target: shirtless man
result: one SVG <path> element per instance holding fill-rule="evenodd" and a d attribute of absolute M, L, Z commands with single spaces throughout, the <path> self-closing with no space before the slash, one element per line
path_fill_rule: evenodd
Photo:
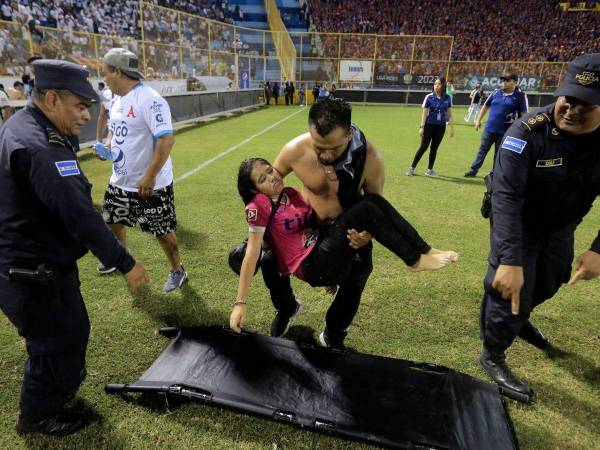
<path fill-rule="evenodd" d="M 364 135 L 351 121 L 351 105 L 340 99 L 331 100 L 327 99 L 313 104 L 309 113 L 309 132 L 296 137 L 284 146 L 273 165 L 284 177 L 293 171 L 303 183 L 302 194 L 315 211 L 321 226 L 320 233 L 324 234 L 342 211 L 356 203 L 364 193 L 382 193 L 384 181 L 384 165 L 380 154 L 366 139 Z M 372 269 L 372 250 L 371 237 L 367 231 L 348 230 L 349 245 L 357 250 L 354 263 L 346 280 L 340 284 L 335 298 L 326 315 L 326 327 L 319 339 L 322 345 L 342 349 L 347 330 L 358 309 L 362 293 Z M 287 331 L 290 323 L 301 310 L 301 305 L 294 297 L 289 278 L 279 276 L 274 258 L 263 258 L 261 265 L 264 281 L 270 291 L 272 301 L 278 313 L 271 326 L 271 336 L 282 336 Z"/>

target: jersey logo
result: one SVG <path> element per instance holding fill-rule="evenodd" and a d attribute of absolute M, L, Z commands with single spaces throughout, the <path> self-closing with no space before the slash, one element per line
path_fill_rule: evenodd
<path fill-rule="evenodd" d="M 506 136 L 502 144 L 501 148 L 509 150 L 519 154 L 521 154 L 528 142 L 511 136 Z"/>
<path fill-rule="evenodd" d="M 258 214 L 257 213 L 257 209 L 253 208 L 249 208 L 247 211 L 247 222 L 256 222 Z"/>
<path fill-rule="evenodd" d="M 79 175 L 80 171 L 78 166 L 76 160 L 69 160 L 63 161 L 54 162 L 58 170 L 59 174 L 63 177 L 75 175 Z"/>
<path fill-rule="evenodd" d="M 554 158 L 556 159 L 544 160 L 538 160 L 536 163 L 536 167 L 543 168 L 555 167 L 562 166 L 563 164 L 563 158 Z"/>
<path fill-rule="evenodd" d="M 136 118 L 135 114 L 134 113 L 133 106 L 130 106 L 130 108 L 128 112 L 127 117 Z"/>

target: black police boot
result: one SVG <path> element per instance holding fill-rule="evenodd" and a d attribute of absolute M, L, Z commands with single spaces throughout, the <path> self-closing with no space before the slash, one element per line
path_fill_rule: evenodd
<path fill-rule="evenodd" d="M 82 416 L 63 411 L 55 415 L 48 417 L 32 419 L 19 415 L 16 427 L 17 432 L 22 435 L 34 433 L 39 433 L 47 435 L 60 437 L 72 434 L 83 428 L 87 425 L 87 421 Z"/>
<path fill-rule="evenodd" d="M 534 346 L 542 350 L 547 349 L 551 345 L 547 337 L 538 329 L 534 326 L 528 321 L 523 325 L 523 326 L 519 333 L 519 337 Z"/>
<path fill-rule="evenodd" d="M 515 375 L 505 361 L 505 356 L 503 352 L 492 352 L 484 347 L 478 359 L 478 362 L 482 368 L 499 386 L 503 394 L 520 401 L 528 402 L 533 394 L 532 389 Z"/>

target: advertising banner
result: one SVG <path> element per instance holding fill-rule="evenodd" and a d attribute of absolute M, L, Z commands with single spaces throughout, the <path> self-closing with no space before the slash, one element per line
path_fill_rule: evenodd
<path fill-rule="evenodd" d="M 500 83 L 499 76 L 475 76 L 469 78 L 466 88 L 469 89 L 473 89 L 478 83 L 481 84 L 485 91 L 489 91 L 500 87 Z M 522 91 L 537 91 L 540 85 L 540 80 L 538 77 L 530 76 L 519 77 L 518 86 Z"/>
<path fill-rule="evenodd" d="M 354 81 L 367 82 L 371 81 L 372 65 L 372 61 L 364 60 L 340 60 L 340 76 L 339 74 L 340 81 Z"/>

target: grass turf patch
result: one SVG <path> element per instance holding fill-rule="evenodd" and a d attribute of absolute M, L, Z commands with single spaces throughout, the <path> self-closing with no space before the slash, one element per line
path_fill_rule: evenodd
<path fill-rule="evenodd" d="M 129 230 L 127 245 L 150 273 L 152 285 L 133 298 L 119 275 L 99 276 L 95 269 L 97 260 L 90 254 L 79 261 L 82 290 L 92 325 L 87 361 L 88 376 L 77 396 L 96 411 L 99 419 L 78 434 L 65 438 L 19 437 L 14 430 L 25 351 L 24 343 L 4 315 L 0 315 L 0 424 L 0 448 L 86 448 L 329 449 L 364 448 L 360 445 L 217 408 L 190 403 L 174 405 L 152 397 L 121 398 L 104 394 L 105 383 L 135 381 L 168 343 L 155 332 L 161 326 L 226 324 L 237 287 L 237 276 L 227 267 L 227 252 L 247 234 L 243 206 L 236 190 L 237 167 L 242 159 L 257 155 L 273 160 L 284 143 L 307 130 L 307 110 L 301 112 L 175 185 L 180 250 L 191 280 L 182 290 L 167 295 L 160 292 L 169 268 L 157 241 L 136 229 Z M 419 144 L 418 128 L 420 108 L 389 106 L 354 106 L 353 119 L 383 156 L 386 168 L 385 197 L 437 248 L 458 250 L 462 256 L 458 263 L 438 273 L 409 273 L 397 258 L 378 244 L 374 244 L 374 267 L 358 313 L 350 329 L 346 344 L 357 351 L 439 364 L 485 379 L 474 360 L 480 349 L 478 318 L 488 247 L 488 223 L 478 214 L 484 186 L 482 178 L 462 178 L 478 149 L 480 134 L 461 122 L 465 110 L 455 107 L 456 137 L 444 137 L 436 163 L 437 179 L 423 176 L 429 153 L 425 154 L 413 178 L 404 176 Z M 555 360 L 518 340 L 507 353 L 513 369 L 536 390 L 538 402 L 527 407 L 508 400 L 508 407 L 522 449 L 600 449 L 600 322 L 597 303 L 599 280 L 562 288 L 557 295 L 534 312 L 532 319 L 566 355 Z M 212 123 L 177 134 L 173 156 L 175 179 L 299 109 L 280 106 Z M 294 280 L 295 294 L 305 302 L 305 310 L 291 330 L 291 335 L 318 337 L 332 296 Z M 247 329 L 267 334 L 274 312 L 261 277 L 256 278 L 249 298 Z M 94 202 L 100 205 L 111 168 L 109 164 L 89 157 L 81 163 L 93 186 Z M 597 233 L 600 213 L 593 209 L 576 232 L 576 254 L 585 251 Z M 292 175 L 286 183 L 299 187 L 299 181 Z M 491 154 L 481 173 L 487 173 L 491 164 Z"/>

